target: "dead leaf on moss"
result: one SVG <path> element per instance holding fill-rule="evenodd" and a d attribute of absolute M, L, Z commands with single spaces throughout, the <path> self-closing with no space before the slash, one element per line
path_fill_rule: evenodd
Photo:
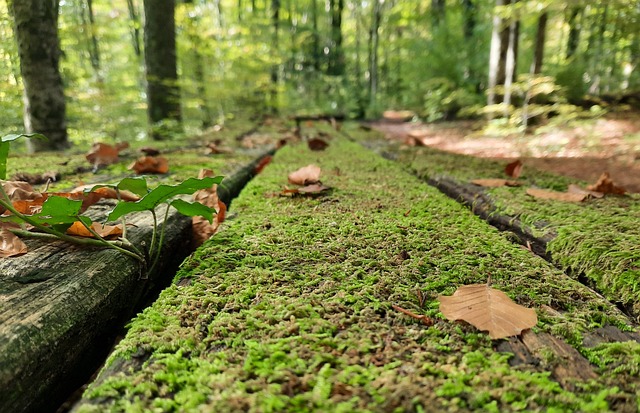
<path fill-rule="evenodd" d="M 517 179 L 521 174 L 523 166 L 523 164 L 519 159 L 517 160 L 512 162 L 506 165 L 505 170 L 505 174 L 510 177 L 514 179 Z"/>
<path fill-rule="evenodd" d="M 211 223 L 203 217 L 195 215 L 192 219 L 193 243 L 196 247 L 201 245 L 214 234 L 217 232 L 220 224 L 224 221 L 226 213 L 226 206 L 223 202 L 219 200 L 217 193 L 217 185 L 213 185 L 211 188 L 203 189 L 196 192 L 193 196 L 193 200 L 211 208 L 215 208 L 217 213 Z M 209 169 L 202 169 L 198 175 L 198 179 L 214 176 L 214 172 Z"/>
<path fill-rule="evenodd" d="M 120 150 L 116 147 L 108 144 L 102 143 L 94 143 L 91 149 L 84 157 L 95 167 L 102 166 L 106 166 L 117 162 Z"/>
<path fill-rule="evenodd" d="M 560 192 L 534 188 L 528 188 L 526 191 L 527 194 L 535 198 L 539 199 L 554 200 L 566 202 L 581 202 L 587 199 L 589 195 L 588 193 Z"/>
<path fill-rule="evenodd" d="M 167 159 L 161 156 L 156 157 L 150 156 L 144 156 L 139 158 L 132 164 L 127 168 L 135 171 L 137 175 L 145 173 L 163 174 L 169 172 L 169 167 Z"/>
<path fill-rule="evenodd" d="M 288 180 L 291 184 L 303 186 L 318 183 L 321 171 L 321 168 L 315 165 L 311 164 L 294 171 L 288 175 Z"/>
<path fill-rule="evenodd" d="M 157 149 L 152 147 L 143 147 L 139 149 L 139 152 L 143 153 L 146 156 L 156 156 L 160 154 L 161 153 L 160 150 Z"/>
<path fill-rule="evenodd" d="M 314 184 L 306 185 L 306 186 L 298 188 L 298 192 L 301 194 L 318 194 L 326 191 L 332 188 L 329 187 L 324 185 L 320 183 L 316 183 Z"/>
<path fill-rule="evenodd" d="M 0 258 L 6 258 L 14 256 L 22 255 L 28 252 L 28 249 L 25 243 L 17 236 L 3 226 L 4 227 L 0 227 Z"/>
<path fill-rule="evenodd" d="M 606 194 L 624 195 L 627 192 L 625 188 L 616 185 L 612 180 L 608 172 L 603 172 L 596 183 L 592 185 L 587 186 L 587 190 L 599 192 Z"/>
<path fill-rule="evenodd" d="M 487 284 L 474 284 L 459 287 L 452 296 L 439 296 L 440 310 L 445 317 L 451 321 L 463 320 L 483 331 L 488 331 L 491 339 L 499 339 L 518 335 L 524 330 L 534 327 L 537 323 L 537 316 L 535 310 L 524 307 L 515 303 L 502 291 L 492 288 Z"/>
<path fill-rule="evenodd" d="M 604 194 L 600 192 L 588 190 L 582 188 L 575 184 L 569 184 L 567 192 L 572 193 L 581 194 L 585 194 L 591 197 L 596 198 L 600 198 L 604 197 Z"/>
<path fill-rule="evenodd" d="M 219 144 L 215 142 L 213 142 L 206 145 L 204 153 L 208 155 L 211 154 L 226 154 L 234 152 L 231 149 L 219 146 Z"/>
<path fill-rule="evenodd" d="M 470 182 L 476 185 L 486 187 L 501 187 L 505 186 L 514 187 L 522 185 L 518 182 L 513 180 L 501 179 L 475 179 Z"/>
<path fill-rule="evenodd" d="M 103 225 L 97 222 L 92 222 L 91 228 L 99 235 L 104 238 L 113 238 L 121 236 L 123 234 L 123 230 L 122 225 Z M 93 238 L 95 237 L 80 221 L 76 221 L 67 229 L 66 233 L 69 235 L 74 235 L 76 236 Z"/>
<path fill-rule="evenodd" d="M 310 139 L 307 143 L 310 150 L 315 151 L 322 151 L 326 149 L 329 145 L 326 141 L 320 138 L 312 138 L 314 139 Z"/>

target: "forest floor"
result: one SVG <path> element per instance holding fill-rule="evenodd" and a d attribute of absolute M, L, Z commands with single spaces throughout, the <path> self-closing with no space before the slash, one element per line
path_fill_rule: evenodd
<path fill-rule="evenodd" d="M 603 171 L 608 171 L 614 180 L 630 192 L 640 193 L 640 112 L 627 111 L 610 113 L 600 118 L 566 126 L 540 127 L 534 133 L 520 134 L 489 134 L 484 127 L 484 122 L 472 121 L 461 121 L 432 123 L 410 122 L 401 123 L 375 122 L 371 126 L 385 133 L 387 137 L 400 140 L 412 146 L 418 144 L 450 152 L 505 161 L 520 159 L 525 165 L 590 182 L 595 182 Z"/>

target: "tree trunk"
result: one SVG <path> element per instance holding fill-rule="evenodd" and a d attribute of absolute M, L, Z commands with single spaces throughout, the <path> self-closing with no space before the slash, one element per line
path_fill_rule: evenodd
<path fill-rule="evenodd" d="M 87 0 L 87 8 L 89 23 L 90 44 L 90 48 L 89 48 L 91 64 L 98 77 L 99 77 L 100 65 L 100 54 L 98 40 L 96 34 L 96 30 L 95 17 L 93 9 L 93 0 Z"/>
<path fill-rule="evenodd" d="M 380 0 L 373 0 L 372 17 L 369 40 L 369 100 L 370 108 L 375 108 L 377 98 L 378 82 L 378 60 L 379 38 L 379 29 L 381 21 L 382 13 Z"/>
<path fill-rule="evenodd" d="M 568 22 L 569 28 L 569 34 L 567 43 L 567 47 L 566 58 L 569 59 L 576 53 L 579 43 L 580 36 L 581 30 L 581 14 L 582 10 L 579 6 L 572 9 Z"/>
<path fill-rule="evenodd" d="M 463 32 L 465 41 L 468 42 L 472 40 L 477 22 L 476 17 L 477 9 L 476 5 L 473 0 L 463 0 L 463 7 L 464 27 Z"/>
<path fill-rule="evenodd" d="M 271 17 L 273 28 L 273 52 L 274 56 L 279 56 L 279 37 L 280 15 L 280 0 L 271 0 L 271 10 L 272 14 Z M 271 68 L 271 95 L 269 104 L 269 108 L 272 113 L 278 113 L 278 98 L 279 76 L 279 64 L 275 63 Z"/>
<path fill-rule="evenodd" d="M 446 8 L 445 9 L 446 0 L 431 0 L 431 7 L 432 23 L 434 28 L 438 27 L 444 21 Z"/>
<path fill-rule="evenodd" d="M 139 14 L 133 0 L 127 0 L 128 7 L 130 20 L 130 29 L 132 44 L 136 56 L 140 58 L 142 51 L 140 44 L 140 23 Z"/>
<path fill-rule="evenodd" d="M 152 138 L 158 140 L 168 138 L 169 133 L 152 127 L 157 123 L 164 120 L 173 120 L 181 123 L 180 96 L 177 73 L 175 25 L 174 15 L 175 11 L 175 0 L 144 0 L 145 21 L 144 30 L 144 40 L 145 46 L 144 50 L 146 70 L 147 90 L 148 118 L 152 128 Z"/>
<path fill-rule="evenodd" d="M 312 66 L 317 74 L 320 70 L 320 42 L 318 25 L 318 21 L 317 0 L 312 0 L 311 10 L 312 28 Z"/>
<path fill-rule="evenodd" d="M 336 76 L 340 76 L 344 74 L 345 65 L 342 44 L 343 39 L 342 34 L 342 15 L 344 7 L 344 0 L 329 0 L 331 23 L 331 41 L 327 72 L 328 75 Z"/>
<path fill-rule="evenodd" d="M 534 61 L 533 74 L 540 74 L 542 71 L 546 33 L 546 28 L 548 17 L 547 12 L 543 12 L 540 16 L 538 20 L 536 38 Z"/>
<path fill-rule="evenodd" d="M 14 31 L 17 42 L 20 61 L 20 69 L 24 86 L 24 126 L 27 133 L 36 132 L 44 134 L 49 140 L 35 140 L 30 143 L 30 149 L 34 151 L 47 150 L 61 150 L 69 147 L 66 120 L 66 106 L 62 80 L 59 70 L 60 50 L 57 25 L 57 1 L 21 0 L 9 0 L 9 9 L 14 21 Z"/>
<path fill-rule="evenodd" d="M 496 93 L 495 89 L 498 84 L 498 78 L 500 63 L 500 51 L 502 47 L 501 40 L 502 20 L 497 13 L 494 12 L 492 23 L 493 26 L 492 31 L 489 60 L 488 92 L 487 105 L 492 105 L 496 103 Z M 504 0 L 496 0 L 496 7 L 502 6 L 504 4 Z"/>
<path fill-rule="evenodd" d="M 509 26 L 509 33 L 507 50 L 505 62 L 505 79 L 504 86 L 505 92 L 503 100 L 505 108 L 504 109 L 504 117 L 509 117 L 509 107 L 511 103 L 511 99 L 512 85 L 515 79 L 516 64 L 517 58 L 517 46 L 519 30 L 518 29 L 518 21 L 512 20 Z"/>

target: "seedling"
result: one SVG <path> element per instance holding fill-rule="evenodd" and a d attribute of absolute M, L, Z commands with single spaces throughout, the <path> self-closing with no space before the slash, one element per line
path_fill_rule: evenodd
<path fill-rule="evenodd" d="M 114 249 L 141 262 L 147 273 L 152 272 L 157 263 L 164 240 L 166 223 L 169 210 L 172 206 L 183 215 L 192 216 L 201 216 L 211 222 L 217 210 L 196 202 L 191 202 L 175 198 L 179 195 L 189 195 L 199 190 L 208 188 L 221 183 L 223 177 L 190 178 L 176 185 L 160 185 L 151 190 L 143 177 L 125 178 L 113 185 L 97 185 L 85 191 L 83 195 L 61 194 L 47 196 L 39 212 L 29 214 L 18 210 L 5 190 L 4 186 L 0 184 L 0 207 L 11 213 L 0 216 L 0 225 L 5 225 L 8 230 L 21 237 L 32 237 L 50 239 L 59 239 L 79 245 L 103 247 Z M 89 194 L 101 187 L 113 188 L 117 195 L 117 202 L 114 208 L 108 215 L 106 221 L 122 221 L 123 235 L 116 240 L 107 240 L 92 228 L 93 221 L 83 213 L 83 202 Z M 141 251 L 127 239 L 125 219 L 130 213 L 149 211 L 153 217 L 152 239 L 146 252 Z M 45 138 L 39 134 L 4 135 L 0 144 L 0 179 L 6 180 L 6 165 L 10 142 L 22 137 L 33 138 Z M 95 238 L 80 237 L 71 235 L 64 232 L 75 222 L 80 222 Z M 141 197 L 138 201 L 130 202 L 122 200 L 120 196 L 122 191 L 129 191 Z M 166 205 L 163 224 L 159 227 L 156 210 L 162 204 Z M 7 226 L 7 223 L 17 224 L 18 228 Z M 27 226 L 31 226 L 35 231 L 27 230 Z"/>

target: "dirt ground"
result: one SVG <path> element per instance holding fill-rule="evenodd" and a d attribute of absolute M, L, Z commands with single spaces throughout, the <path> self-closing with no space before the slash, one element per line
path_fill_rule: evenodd
<path fill-rule="evenodd" d="M 589 182 L 595 182 L 603 171 L 608 171 L 615 182 L 631 192 L 640 193 L 640 112 L 622 112 L 608 114 L 596 120 L 584 122 L 579 126 L 548 128 L 540 128 L 533 134 L 500 136 L 496 134 L 489 134 L 480 122 L 467 121 L 447 122 L 427 124 L 419 122 L 396 123 L 390 122 L 377 122 L 371 126 L 386 133 L 387 137 L 404 141 L 409 145 L 423 145 L 447 151 L 503 161 L 521 159 L 524 165 L 573 177 Z"/>

